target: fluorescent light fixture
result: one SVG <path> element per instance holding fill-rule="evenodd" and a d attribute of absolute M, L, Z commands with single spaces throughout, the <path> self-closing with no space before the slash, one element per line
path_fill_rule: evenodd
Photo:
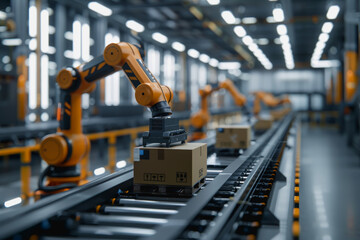
<path fill-rule="evenodd" d="M 80 59 L 81 55 L 81 25 L 80 21 L 76 20 L 73 23 L 73 58 L 76 59 Z"/>
<path fill-rule="evenodd" d="M 242 38 L 243 43 L 247 45 L 249 45 L 253 43 L 253 41 L 252 37 L 248 36 L 246 36 Z"/>
<path fill-rule="evenodd" d="M 22 201 L 21 197 L 17 197 L 17 198 L 12 199 L 5 202 L 4 205 L 6 208 L 7 208 L 20 204 Z"/>
<path fill-rule="evenodd" d="M 323 60 L 319 61 L 315 61 L 311 62 L 311 66 L 314 68 L 325 68 L 338 67 L 340 66 L 340 62 L 337 60 Z"/>
<path fill-rule="evenodd" d="M 67 58 L 72 59 L 74 59 L 73 55 L 73 51 L 69 50 L 65 50 L 64 52 L 64 56 Z"/>
<path fill-rule="evenodd" d="M 41 58 L 41 92 L 40 90 L 41 96 L 41 108 L 43 109 L 47 109 L 49 105 L 49 77 L 48 73 L 49 65 L 49 60 L 47 55 L 42 55 Z"/>
<path fill-rule="evenodd" d="M 29 58 L 28 62 L 29 68 L 29 108 L 31 109 L 35 109 L 37 105 L 37 61 L 37 57 L 36 53 L 33 52 L 29 54 Z"/>
<path fill-rule="evenodd" d="M 55 34 L 56 30 L 54 26 L 49 25 L 49 34 Z"/>
<path fill-rule="evenodd" d="M 187 52 L 188 55 L 193 58 L 198 58 L 200 54 L 197 50 L 193 49 L 189 49 Z"/>
<path fill-rule="evenodd" d="M 167 43 L 168 39 L 166 36 L 158 32 L 156 32 L 152 34 L 152 37 L 154 40 L 164 44 Z"/>
<path fill-rule="evenodd" d="M 85 61 L 89 61 L 90 59 L 90 29 L 89 24 L 86 23 L 82 25 L 82 34 L 81 38 L 82 42 L 82 59 Z"/>
<path fill-rule="evenodd" d="M 2 58 L 2 62 L 5 64 L 10 63 L 10 59 L 11 60 L 9 56 L 7 55 L 6 55 Z"/>
<path fill-rule="evenodd" d="M 276 8 L 274 8 L 273 11 L 273 15 L 274 19 L 276 22 L 280 22 L 284 21 L 285 17 L 284 18 L 284 13 L 282 9 L 283 8 L 278 7 Z"/>
<path fill-rule="evenodd" d="M 246 36 L 246 32 L 244 28 L 241 26 L 235 26 L 237 27 L 233 27 L 235 28 L 233 29 L 235 33 L 238 37 L 242 37 Z"/>
<path fill-rule="evenodd" d="M 275 44 L 280 45 L 281 43 L 280 38 L 275 38 L 274 41 Z"/>
<path fill-rule="evenodd" d="M 324 42 L 322 42 L 318 41 L 316 45 L 316 49 L 324 49 L 326 45 Z"/>
<path fill-rule="evenodd" d="M 52 46 L 48 46 L 48 52 L 46 53 L 51 54 L 55 54 L 56 52 L 56 48 Z"/>
<path fill-rule="evenodd" d="M 32 37 L 36 37 L 37 31 L 37 9 L 34 5 L 29 7 L 29 36 Z"/>
<path fill-rule="evenodd" d="M 22 40 L 18 38 L 13 38 L 11 39 L 4 39 L 2 40 L 2 44 L 5 46 L 18 46 L 22 44 Z"/>
<path fill-rule="evenodd" d="M 333 27 L 333 23 L 331 22 L 325 22 L 322 27 L 322 32 L 326 33 L 330 33 L 332 31 Z"/>
<path fill-rule="evenodd" d="M 340 9 L 341 8 L 337 5 L 333 5 L 329 7 L 326 17 L 331 20 L 336 19 L 339 13 Z"/>
<path fill-rule="evenodd" d="M 45 9 L 41 11 L 40 16 L 40 22 L 41 26 L 40 27 L 40 48 L 43 53 L 47 53 L 48 52 L 49 40 L 49 14 L 47 9 Z"/>
<path fill-rule="evenodd" d="M 66 31 L 64 34 L 64 38 L 71 41 L 73 40 L 73 33 L 69 31 Z"/>
<path fill-rule="evenodd" d="M 0 11 L 0 20 L 5 20 L 7 16 L 6 12 L 2 11 Z"/>
<path fill-rule="evenodd" d="M 36 119 L 36 114 L 34 113 L 30 113 L 28 116 L 28 118 L 30 122 L 34 122 Z"/>
<path fill-rule="evenodd" d="M 273 16 L 270 16 L 266 18 L 266 21 L 269 23 L 275 23 L 276 22 Z"/>
<path fill-rule="evenodd" d="M 177 51 L 179 52 L 183 52 L 185 49 L 185 45 L 179 42 L 173 42 L 172 44 L 172 48 Z"/>
<path fill-rule="evenodd" d="M 280 41 L 282 44 L 287 43 L 289 42 L 289 38 L 288 35 L 284 35 L 280 36 Z"/>
<path fill-rule="evenodd" d="M 32 38 L 29 42 L 29 48 L 31 51 L 35 51 L 37 46 L 37 42 L 36 38 Z"/>
<path fill-rule="evenodd" d="M 91 2 L 88 4 L 88 8 L 95 12 L 104 16 L 108 16 L 112 15 L 112 10 L 109 8 L 97 2 Z"/>
<path fill-rule="evenodd" d="M 41 114 L 40 119 L 43 121 L 48 121 L 49 119 L 49 114 L 45 112 Z"/>
<path fill-rule="evenodd" d="M 321 33 L 319 37 L 319 41 L 326 43 L 327 42 L 329 38 L 329 34 L 325 33 Z"/>
<path fill-rule="evenodd" d="M 257 41 L 258 44 L 261 45 L 267 45 L 269 42 L 270 41 L 266 38 L 259 38 Z"/>
<path fill-rule="evenodd" d="M 217 59 L 213 58 L 211 58 L 209 62 L 209 65 L 213 67 L 217 67 L 219 63 L 219 61 Z"/>
<path fill-rule="evenodd" d="M 94 170 L 94 175 L 99 176 L 97 175 L 101 175 L 105 173 L 105 168 L 103 167 L 101 167 Z"/>
<path fill-rule="evenodd" d="M 138 32 L 143 32 L 145 29 L 145 27 L 141 24 L 133 20 L 128 20 L 126 23 L 126 27 L 127 27 L 132 30 Z"/>
<path fill-rule="evenodd" d="M 254 52 L 258 49 L 259 49 L 257 45 L 258 44 L 253 43 L 248 46 L 248 47 L 250 51 Z"/>
<path fill-rule="evenodd" d="M 221 14 L 222 17 L 227 24 L 235 24 L 236 22 L 236 20 L 234 16 L 231 11 L 225 10 L 227 11 L 222 11 Z"/>
<path fill-rule="evenodd" d="M 286 35 L 287 33 L 287 29 L 286 25 L 282 24 L 281 24 L 277 26 L 277 33 L 280 35 Z"/>
<path fill-rule="evenodd" d="M 241 65 L 239 62 L 220 62 L 218 66 L 219 68 L 219 69 L 223 70 L 238 69 L 242 66 Z"/>
<path fill-rule="evenodd" d="M 247 24 L 255 24 L 257 21 L 258 20 L 254 17 L 246 17 L 242 19 L 242 23 Z"/>
<path fill-rule="evenodd" d="M 125 160 L 120 160 L 122 161 L 118 161 L 116 164 L 116 167 L 119 168 L 124 168 L 127 164 Z"/>
<path fill-rule="evenodd" d="M 200 61 L 204 63 L 208 63 L 210 61 L 210 57 L 208 55 L 204 54 L 200 54 L 199 59 Z"/>
<path fill-rule="evenodd" d="M 207 2 L 211 5 L 218 5 L 220 2 L 220 0 L 207 0 Z"/>

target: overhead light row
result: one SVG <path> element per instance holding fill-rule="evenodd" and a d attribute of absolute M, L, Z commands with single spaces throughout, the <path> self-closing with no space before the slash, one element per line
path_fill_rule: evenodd
<path fill-rule="evenodd" d="M 294 69 L 295 66 L 290 41 L 287 28 L 285 24 L 279 24 L 276 29 L 280 37 L 279 38 L 280 42 L 282 46 L 285 62 L 287 68 L 290 69 Z"/>
<path fill-rule="evenodd" d="M 319 36 L 313 53 L 311 59 L 311 66 L 316 68 L 321 67 L 330 67 L 330 65 L 324 64 L 320 64 L 320 60 L 324 50 L 326 46 L 326 44 L 330 37 L 330 34 L 333 29 L 334 25 L 332 22 L 328 21 L 322 25 L 321 32 Z M 332 20 L 336 19 L 340 11 L 340 7 L 337 5 L 331 5 L 328 10 L 326 15 L 327 19 Z"/>
<path fill-rule="evenodd" d="M 233 29 L 234 33 L 240 38 L 242 38 L 243 43 L 248 46 L 249 49 L 263 66 L 264 66 L 264 68 L 268 70 L 272 69 L 273 65 L 272 64 L 266 56 L 254 41 L 248 34 L 247 36 L 246 30 L 241 26 L 235 26 Z"/>

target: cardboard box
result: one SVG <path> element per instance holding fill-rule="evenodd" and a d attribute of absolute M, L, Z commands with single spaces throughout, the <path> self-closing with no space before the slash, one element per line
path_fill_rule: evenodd
<path fill-rule="evenodd" d="M 290 108 L 284 108 L 282 109 L 281 109 L 270 111 L 270 115 L 272 116 L 275 121 L 282 119 L 282 118 L 288 114 L 291 110 Z"/>
<path fill-rule="evenodd" d="M 229 125 L 225 126 L 219 126 L 216 131 L 216 142 L 215 146 L 216 148 L 237 149 L 245 149 L 249 147 L 251 143 L 251 129 L 249 125 L 235 126 L 237 125 L 231 126 L 233 125 Z"/>
<path fill-rule="evenodd" d="M 134 184 L 166 185 L 167 186 L 185 186 L 192 187 L 207 175 L 207 147 L 206 143 L 188 143 L 180 145 L 174 146 L 168 148 L 156 146 L 140 147 L 134 148 Z"/>
<path fill-rule="evenodd" d="M 266 130 L 271 128 L 273 124 L 273 118 L 269 116 L 270 117 L 261 117 L 255 122 L 254 126 L 254 130 L 261 131 Z"/>

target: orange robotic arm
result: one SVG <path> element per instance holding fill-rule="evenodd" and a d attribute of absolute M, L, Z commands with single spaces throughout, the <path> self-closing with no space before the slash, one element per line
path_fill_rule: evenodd
<path fill-rule="evenodd" d="M 208 123 L 210 119 L 210 115 L 208 109 L 208 103 L 207 99 L 212 93 L 221 89 L 225 89 L 230 93 L 234 100 L 236 105 L 240 106 L 244 106 L 246 103 L 246 97 L 239 92 L 231 80 L 228 79 L 223 82 L 219 83 L 219 84 L 216 88 L 212 88 L 210 85 L 206 85 L 204 88 L 199 90 L 199 94 L 201 97 L 201 109 L 191 117 L 191 123 L 193 127 L 197 129 L 201 129 Z M 200 139 L 204 137 L 204 133 L 199 133 L 195 134 L 192 135 L 197 136 L 193 138 L 193 140 L 198 139 Z"/>
<path fill-rule="evenodd" d="M 174 94 L 170 88 L 159 83 L 144 64 L 141 54 L 141 49 L 134 45 L 124 42 L 109 44 L 105 49 L 103 55 L 96 58 L 91 61 L 76 68 L 69 67 L 61 70 L 57 76 L 56 80 L 61 90 L 61 97 L 58 110 L 58 119 L 60 125 L 57 133 L 45 136 L 42 140 L 40 148 L 40 156 L 50 165 L 45 174 L 48 180 L 48 188 L 42 186 L 42 182 L 45 176 L 41 177 L 39 183 L 39 189 L 52 191 L 65 186 L 74 186 L 79 184 L 79 181 L 85 179 L 85 173 L 81 174 L 77 171 L 76 166 L 82 159 L 86 157 L 90 150 L 90 143 L 88 139 L 82 132 L 82 128 L 81 121 L 82 117 L 81 100 L 81 94 L 93 91 L 96 87 L 95 82 L 100 79 L 117 71 L 124 70 L 125 74 L 135 90 L 135 95 L 136 99 L 139 104 L 150 108 L 153 117 L 159 117 L 168 116 L 172 114 L 169 104 Z"/>
<path fill-rule="evenodd" d="M 261 102 L 262 102 L 267 106 L 272 108 L 281 105 L 281 104 L 290 103 L 290 101 L 288 97 L 281 99 L 274 97 L 272 94 L 264 92 L 258 91 L 259 92 L 254 92 L 255 97 L 254 104 L 254 110 L 253 108 L 254 115 L 258 115 L 260 113 L 261 109 Z"/>

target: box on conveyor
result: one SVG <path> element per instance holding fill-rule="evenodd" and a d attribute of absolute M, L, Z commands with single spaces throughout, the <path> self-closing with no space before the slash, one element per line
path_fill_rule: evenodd
<path fill-rule="evenodd" d="M 185 186 L 192 187 L 207 175 L 207 147 L 206 143 L 188 143 L 180 145 L 174 146 L 168 148 L 153 144 L 146 147 L 140 147 L 134 148 L 134 184 L 138 184 L 143 185 L 147 184 L 152 185 L 181 186 Z"/>
<path fill-rule="evenodd" d="M 249 147 L 251 143 L 251 129 L 249 125 L 242 125 L 238 126 L 234 125 L 228 125 L 224 126 L 219 126 L 216 131 L 216 142 L 215 147 L 225 149 L 223 148 L 230 149 L 245 149 Z"/>
<path fill-rule="evenodd" d="M 254 126 L 254 130 L 258 131 L 262 131 L 270 129 L 272 127 L 274 119 L 270 116 L 267 117 L 259 117 L 255 123 Z"/>
<path fill-rule="evenodd" d="M 272 116 L 275 121 L 282 119 L 282 118 L 288 114 L 291 110 L 290 108 L 284 108 L 282 109 L 281 109 L 270 111 L 270 115 Z"/>

